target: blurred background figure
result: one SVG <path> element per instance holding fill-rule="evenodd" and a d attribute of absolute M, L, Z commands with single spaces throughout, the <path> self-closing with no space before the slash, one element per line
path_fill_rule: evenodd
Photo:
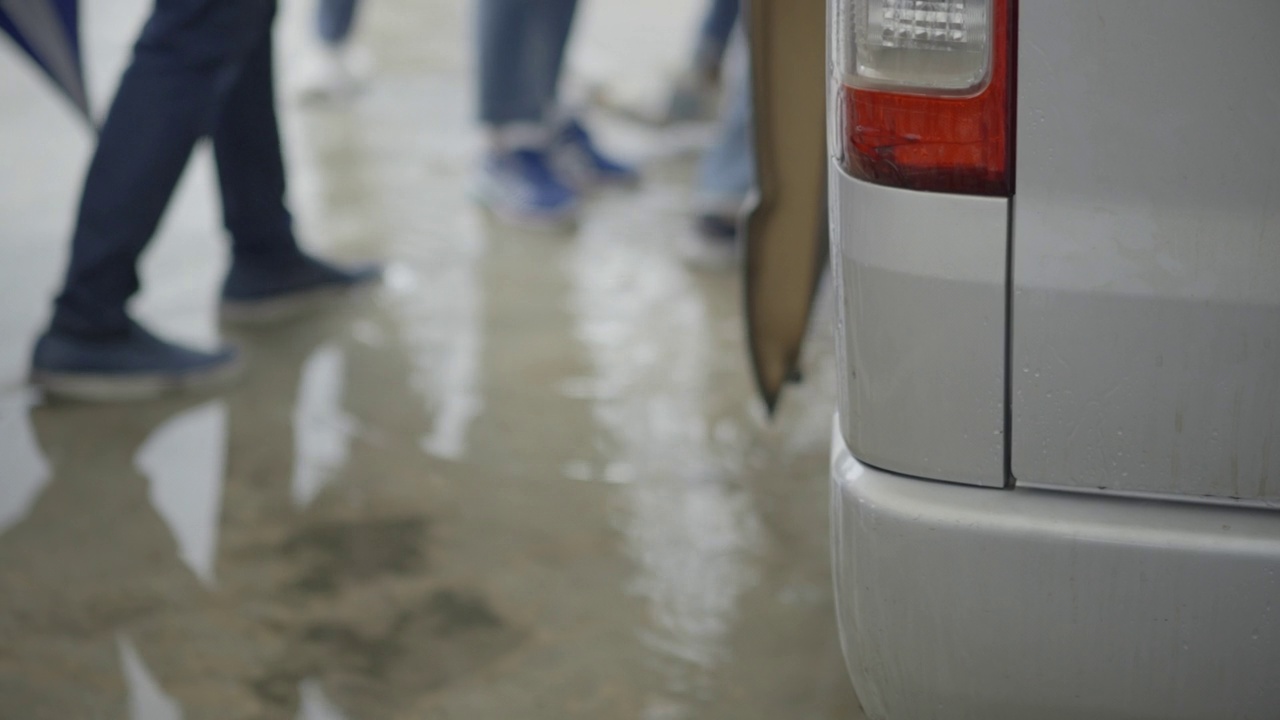
<path fill-rule="evenodd" d="M 735 264 L 740 256 L 739 229 L 742 212 L 755 183 L 755 168 L 752 132 L 752 103 L 750 55 L 745 32 L 733 32 L 733 46 L 720 52 L 726 86 L 726 99 L 720 110 L 719 125 L 714 141 L 701 157 L 697 173 L 694 211 L 696 232 L 686 250 L 686 260 L 695 266 L 707 268 L 729 267 Z M 717 7 L 726 3 L 716 0 L 713 5 Z M 734 13 L 735 26 L 741 26 Z"/>
<path fill-rule="evenodd" d="M 581 118 L 561 101 L 558 90 L 568 40 L 577 7 L 577 0 L 478 0 L 479 117 L 488 135 L 477 199 L 498 218 L 518 224 L 559 224 L 574 221 L 582 195 L 589 189 L 611 185 L 632 186 L 640 179 L 637 170 L 601 152 L 584 126 Z"/>
<path fill-rule="evenodd" d="M 309 50 L 303 57 L 304 66 L 300 70 L 299 97 L 305 102 L 320 102 L 350 98 L 362 89 L 371 71 L 372 61 L 370 54 L 351 40 L 356 23 L 360 0 L 317 0 L 314 18 L 315 37 Z"/>
<path fill-rule="evenodd" d="M 722 71 L 726 53 L 740 14 L 740 0 L 709 0 L 706 14 L 700 27 L 691 64 L 676 81 L 669 101 L 666 118 L 668 122 L 679 122 L 705 120 L 714 118 L 719 108 Z"/>

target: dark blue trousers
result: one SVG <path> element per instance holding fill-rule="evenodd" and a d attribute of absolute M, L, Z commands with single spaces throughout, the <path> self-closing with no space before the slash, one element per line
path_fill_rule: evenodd
<path fill-rule="evenodd" d="M 100 336 L 115 334 L 127 327 L 126 303 L 139 287 L 136 262 L 152 237 L 198 140 L 211 137 L 216 158 L 225 223 L 232 241 L 233 261 L 267 268 L 296 262 L 300 253 L 292 231 L 292 219 L 285 206 L 285 177 L 274 100 L 271 29 L 277 0 L 156 0 L 154 11 L 143 30 L 105 122 L 85 181 L 64 288 L 56 302 L 53 327 L 71 333 Z"/>

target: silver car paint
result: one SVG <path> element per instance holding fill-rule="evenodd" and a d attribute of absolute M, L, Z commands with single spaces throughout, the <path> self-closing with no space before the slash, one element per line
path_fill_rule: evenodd
<path fill-rule="evenodd" d="M 854 683 L 869 718 L 884 720 L 1275 720 L 1280 714 L 1280 526 L 1273 512 L 1021 489 L 989 490 L 901 477 L 860 464 L 836 436 L 832 472 L 833 547 L 841 637 Z"/>
<path fill-rule="evenodd" d="M 1280 505 L 1280 73 L 1280 4 L 1272 0 L 1125 0 L 1022 0 L 1020 11 L 1017 167 L 1013 220 L 1012 474 L 1019 484 L 1225 498 Z"/>
<path fill-rule="evenodd" d="M 1004 340 L 979 320 L 997 312 L 1003 280 L 966 273 L 954 248 L 975 248 L 996 265 L 1000 231 L 938 213 L 955 198 L 876 188 L 831 171 L 843 381 L 832 473 L 832 540 L 841 635 L 852 677 L 869 716 L 878 720 L 1141 720 L 1275 720 L 1280 710 L 1280 520 L 1271 507 L 1280 502 L 1280 436 L 1280 75 L 1280 3 L 1258 0 L 1205 3 L 1182 0 L 1021 0 L 1016 194 L 1012 202 L 1011 487 L 997 490 L 921 480 L 992 481 L 989 449 L 956 444 L 965 432 L 991 429 L 992 373 L 1004 373 Z"/>
<path fill-rule="evenodd" d="M 997 487 L 1004 486 L 1004 400 L 1008 201 L 1004 199 L 920 193 L 875 185 L 847 176 L 832 163 L 831 184 L 833 236 L 832 255 L 842 327 L 839 336 L 842 434 L 860 459 L 879 467 L 919 477 Z"/>

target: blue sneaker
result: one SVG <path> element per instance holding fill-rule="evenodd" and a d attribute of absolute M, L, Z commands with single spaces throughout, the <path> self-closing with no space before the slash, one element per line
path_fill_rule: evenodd
<path fill-rule="evenodd" d="M 52 396 L 85 401 L 110 402 L 152 398 L 172 391 L 204 389 L 220 386 L 240 374 L 241 364 L 237 351 L 225 347 L 210 353 L 187 348 L 159 339 L 134 322 L 122 335 L 91 339 L 51 328 L 39 339 L 34 350 L 30 380 L 33 385 Z"/>
<path fill-rule="evenodd" d="M 381 266 L 371 264 L 348 268 L 340 268 L 302 254 L 286 266 L 270 263 L 253 264 L 243 261 L 234 261 L 223 285 L 220 315 L 223 323 L 235 325 L 263 325 L 289 320 L 314 311 L 350 291 L 373 284 L 381 279 Z"/>
<path fill-rule="evenodd" d="M 550 154 L 555 171 L 569 186 L 583 190 L 604 185 L 629 187 L 638 184 L 640 177 L 638 171 L 633 167 L 621 163 L 601 153 L 581 123 L 574 120 L 567 123 L 551 143 Z"/>
<path fill-rule="evenodd" d="M 520 149 L 509 152 L 492 154 L 486 159 L 478 188 L 478 201 L 500 219 L 515 224 L 556 225 L 572 222 L 576 217 L 578 206 L 578 194 L 558 178 L 549 165 L 547 152 L 533 149 Z"/>

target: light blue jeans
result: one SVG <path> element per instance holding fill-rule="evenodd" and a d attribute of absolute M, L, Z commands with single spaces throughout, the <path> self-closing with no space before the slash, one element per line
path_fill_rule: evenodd
<path fill-rule="evenodd" d="M 729 54 L 728 61 L 736 66 L 729 69 L 726 103 L 720 121 L 720 127 L 714 143 L 701 158 L 698 174 L 698 204 L 701 212 L 716 214 L 736 214 L 755 182 L 755 168 L 752 132 L 752 99 L 749 55 L 744 44 Z M 740 35 L 740 40 L 745 41 L 745 36 Z"/>
<path fill-rule="evenodd" d="M 492 127 L 516 123 L 544 123 L 550 119 L 557 106 L 557 91 L 568 41 L 578 0 L 478 0 L 478 87 L 480 121 Z"/>
<path fill-rule="evenodd" d="M 346 41 L 350 35 L 354 24 L 358 0 L 318 0 L 316 23 L 317 32 L 322 41 L 331 46 L 340 45 Z"/>

